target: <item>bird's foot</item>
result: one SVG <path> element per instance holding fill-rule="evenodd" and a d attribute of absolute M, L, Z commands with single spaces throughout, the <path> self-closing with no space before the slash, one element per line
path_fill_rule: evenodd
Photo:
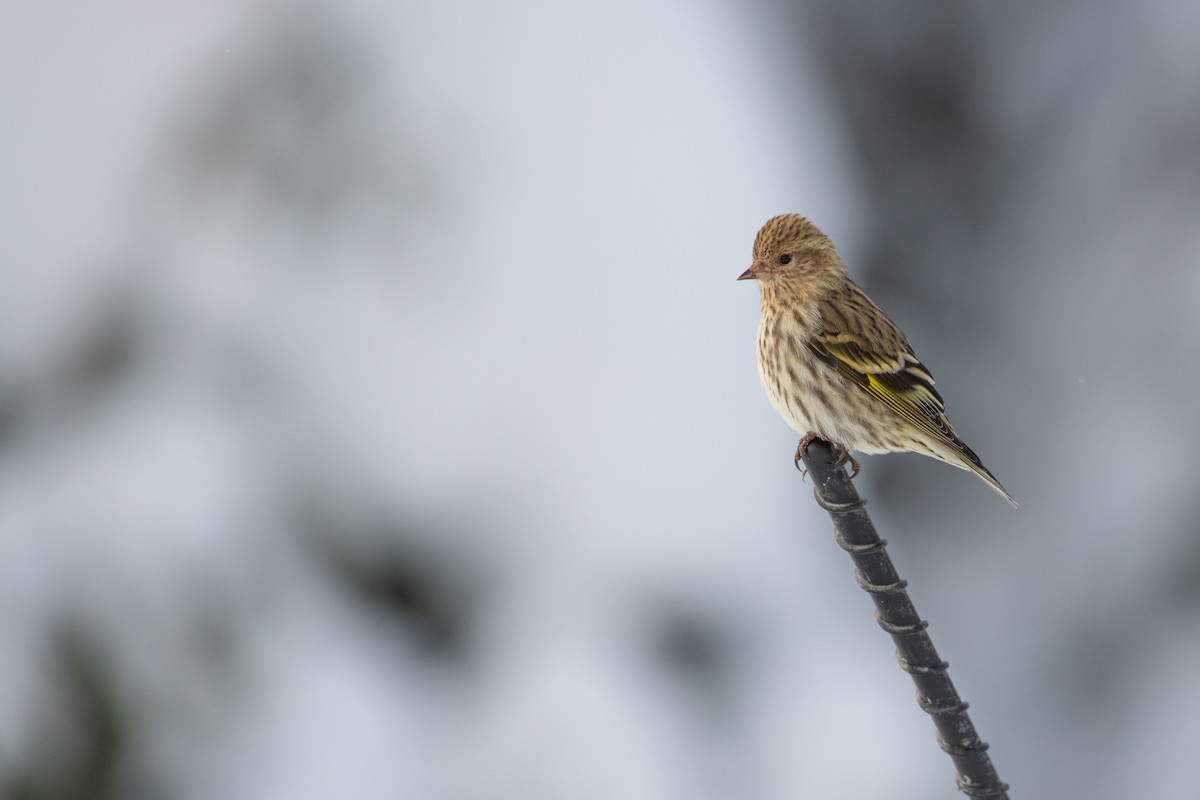
<path fill-rule="evenodd" d="M 851 467 L 852 471 L 850 476 L 852 480 L 860 471 L 860 463 L 850 454 L 850 450 L 839 445 L 834 445 L 834 452 L 837 458 L 836 465 L 840 467 L 848 463 Z"/>
<path fill-rule="evenodd" d="M 802 478 L 807 475 L 807 470 L 801 465 L 801 461 L 809 445 L 813 441 L 819 437 L 813 432 L 807 432 L 799 441 L 794 457 L 794 465 L 802 473 Z"/>
<path fill-rule="evenodd" d="M 851 454 L 849 448 L 834 444 L 833 449 L 836 460 L 836 465 L 840 467 L 849 464 L 852 470 L 851 477 L 852 479 L 860 473 L 860 464 Z M 801 465 L 801 461 L 809 445 L 820 437 L 814 432 L 808 432 L 799 441 L 794 458 L 794 463 L 797 469 L 806 477 L 807 471 Z"/>

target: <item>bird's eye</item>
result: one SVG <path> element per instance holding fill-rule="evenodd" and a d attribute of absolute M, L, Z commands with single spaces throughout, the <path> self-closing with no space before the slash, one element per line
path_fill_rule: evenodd
<path fill-rule="evenodd" d="M 789 264 L 792 260 L 792 256 L 789 254 L 784 254 L 779 257 L 778 261 L 780 265 L 785 265 Z"/>

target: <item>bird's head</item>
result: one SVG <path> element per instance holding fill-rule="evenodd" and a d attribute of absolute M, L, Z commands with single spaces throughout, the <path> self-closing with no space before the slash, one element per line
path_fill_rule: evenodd
<path fill-rule="evenodd" d="M 778 282 L 803 285 L 813 288 L 836 282 L 844 270 L 832 242 L 806 218 L 797 214 L 784 214 L 772 218 L 758 231 L 753 248 L 753 263 L 737 280 L 756 279 L 765 286 Z"/>

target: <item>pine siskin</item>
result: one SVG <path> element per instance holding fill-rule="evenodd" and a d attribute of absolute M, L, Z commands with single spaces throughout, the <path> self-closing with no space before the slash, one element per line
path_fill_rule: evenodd
<path fill-rule="evenodd" d="M 1016 508 L 1016 502 L 952 428 L 932 378 L 901 331 L 848 275 L 832 242 L 804 216 L 793 214 L 772 217 L 757 234 L 753 247 L 753 263 L 737 280 L 754 279 L 760 283 L 762 315 L 757 336 L 758 371 L 770 402 L 792 428 L 803 434 L 796 452 L 797 464 L 811 440 L 819 438 L 829 441 L 857 474 L 859 467 L 849 450 L 866 453 L 917 452 L 973 472 Z"/>

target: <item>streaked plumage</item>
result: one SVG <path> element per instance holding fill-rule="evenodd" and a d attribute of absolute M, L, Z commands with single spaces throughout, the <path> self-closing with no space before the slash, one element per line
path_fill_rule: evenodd
<path fill-rule="evenodd" d="M 753 247 L 753 265 L 738 278 L 759 280 L 762 312 L 757 341 L 759 373 L 770 402 L 792 428 L 805 435 L 801 448 L 815 436 L 831 442 L 848 458 L 850 449 L 870 454 L 909 451 L 923 454 L 973 472 L 1015 507 L 1016 502 L 952 428 L 932 378 L 901 331 L 847 274 L 831 241 L 805 217 L 793 214 L 772 217 L 758 233 Z"/>

